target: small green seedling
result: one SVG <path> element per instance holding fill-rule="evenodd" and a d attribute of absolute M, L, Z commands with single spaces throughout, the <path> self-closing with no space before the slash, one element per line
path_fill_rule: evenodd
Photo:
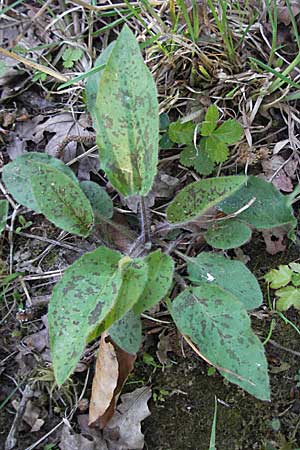
<path fill-rule="evenodd" d="M 67 48 L 66 48 L 62 55 L 63 63 L 64 68 L 68 69 L 73 67 L 76 62 L 80 61 L 83 55 L 83 50 L 79 48 L 73 47 L 69 47 Z"/>
<path fill-rule="evenodd" d="M 104 246 L 82 256 L 69 267 L 53 290 L 48 313 L 51 354 L 56 381 L 61 386 L 73 372 L 86 345 L 106 330 L 117 345 L 132 355 L 139 350 L 142 339 L 141 314 L 169 296 L 176 282 L 174 278 L 175 260 L 157 247 L 149 253 L 151 236 L 143 232 L 139 240 L 144 243 L 144 255 L 122 254 Z M 141 216 L 141 228 L 144 232 L 145 197 L 151 189 L 157 170 L 159 142 L 159 112 L 156 87 L 152 75 L 144 63 L 138 43 L 129 28 L 125 25 L 117 40 L 109 45 L 95 62 L 96 70 L 87 78 L 86 93 L 87 107 L 92 117 L 98 144 L 101 168 L 116 191 L 126 197 L 139 195 Z M 257 280 L 244 264 L 219 254 L 203 252 L 194 257 L 181 256 L 187 264 L 186 287 L 171 301 L 167 301 L 169 311 L 180 332 L 194 343 L 209 362 L 226 378 L 261 400 L 270 400 L 269 378 L 263 344 L 252 331 L 248 312 L 262 305 L 263 297 Z M 31 152 L 18 157 L 3 168 L 3 181 L 17 202 L 45 216 L 58 227 L 84 238 L 91 234 L 95 224 L 109 221 L 113 224 L 113 202 L 100 186 L 91 182 L 79 183 L 72 170 L 57 159 L 43 153 Z M 293 229 L 295 222 L 290 199 L 284 196 L 271 184 L 253 177 L 240 175 L 202 179 L 187 186 L 178 193 L 167 209 L 167 219 L 174 228 L 205 214 L 212 205 L 229 216 L 223 224 L 223 233 L 228 242 L 231 227 L 239 236 L 240 242 L 251 237 L 248 227 L 264 229 L 282 225 Z M 213 163 L 225 160 L 228 155 L 228 146 L 241 138 L 241 128 L 236 121 L 228 121 L 217 127 L 219 116 L 215 107 L 210 107 L 200 131 L 203 149 Z M 168 136 L 180 144 L 193 141 L 194 124 L 170 124 Z M 208 242 L 220 242 L 220 238 L 210 230 L 206 233 Z"/>
<path fill-rule="evenodd" d="M 193 167 L 196 171 L 202 175 L 208 175 L 212 173 L 216 163 L 221 163 L 226 161 L 229 155 L 229 150 L 228 146 L 236 143 L 242 138 L 243 132 L 243 128 L 237 120 L 231 119 L 224 122 L 218 127 L 217 126 L 219 119 L 219 111 L 215 105 L 211 105 L 206 112 L 205 118 L 200 127 L 200 140 L 198 144 L 194 141 L 198 136 L 198 131 L 192 122 L 181 123 L 180 121 L 171 124 L 169 128 L 169 136 L 172 141 L 178 144 L 185 144 L 186 146 L 182 151 L 180 157 L 180 162 L 187 167 Z"/>
<path fill-rule="evenodd" d="M 300 263 L 291 263 L 287 265 L 282 265 L 278 266 L 278 269 L 273 269 L 268 272 L 265 276 L 265 280 L 269 283 L 271 288 L 275 290 L 275 296 L 277 297 L 276 306 L 277 311 L 286 311 L 293 306 L 295 309 L 300 310 Z"/>

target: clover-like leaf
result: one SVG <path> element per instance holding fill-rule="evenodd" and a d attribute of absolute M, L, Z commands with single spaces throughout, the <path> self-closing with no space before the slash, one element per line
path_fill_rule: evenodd
<path fill-rule="evenodd" d="M 276 302 L 276 309 L 279 311 L 285 311 L 289 309 L 292 305 L 295 309 L 300 310 L 300 289 L 298 289 L 292 286 L 286 286 L 276 291 L 276 296 L 280 298 Z"/>
<path fill-rule="evenodd" d="M 213 285 L 218 286 L 234 295 L 237 299 L 243 303 L 246 309 L 251 310 L 260 306 L 262 302 L 263 298 L 259 284 L 254 276 L 250 271 L 242 262 L 228 259 L 221 255 L 205 252 L 203 252 L 195 258 L 190 258 L 188 262 L 188 266 L 189 279 L 194 283 L 208 282 Z"/>
<path fill-rule="evenodd" d="M 270 400 L 270 392 L 267 365 L 263 345 L 250 328 L 250 320 L 242 303 L 236 297 L 217 286 L 208 283 L 204 283 L 198 287 L 184 290 L 170 305 L 170 312 L 181 333 L 187 336 L 197 345 L 201 352 L 212 364 L 216 366 L 225 378 L 241 387 L 251 394 L 262 400 Z"/>
<path fill-rule="evenodd" d="M 216 205 L 236 191 L 246 182 L 247 178 L 246 176 L 229 176 L 225 177 L 203 179 L 186 186 L 183 190 L 179 192 L 167 209 L 167 217 L 170 222 L 174 223 L 187 222 L 199 216 L 211 207 Z"/>
<path fill-rule="evenodd" d="M 140 49 L 135 37 L 127 25 L 125 25 L 118 37 L 110 53 L 105 66 L 101 73 L 98 85 L 98 93 L 92 114 L 97 137 L 97 142 L 99 149 L 101 167 L 105 172 L 112 185 L 125 197 L 135 195 L 145 195 L 150 191 L 157 170 L 159 130 L 159 112 L 156 87 L 152 75 L 143 60 Z"/>
<path fill-rule="evenodd" d="M 179 121 L 173 122 L 171 123 L 168 130 L 168 135 L 172 142 L 179 144 L 189 144 L 194 141 L 193 140 L 195 128 L 195 124 L 191 121 L 182 123 L 182 122 L 178 120 Z"/>
<path fill-rule="evenodd" d="M 201 138 L 201 143 L 206 153 L 213 162 L 219 163 L 223 162 L 227 160 L 229 154 L 229 150 L 227 145 L 223 142 L 220 140 L 213 134 L 213 135 Z"/>
<path fill-rule="evenodd" d="M 206 112 L 204 120 L 201 125 L 201 135 L 203 136 L 207 136 L 211 135 L 214 131 L 217 125 L 217 123 L 219 119 L 219 113 L 218 109 L 215 105 L 211 105 Z"/>
<path fill-rule="evenodd" d="M 291 281 L 293 272 L 292 271 L 289 267 L 288 265 L 280 265 L 279 264 L 278 269 L 271 269 L 264 277 L 266 281 L 270 283 L 270 287 L 273 289 L 277 289 L 285 286 Z"/>
<path fill-rule="evenodd" d="M 214 168 L 214 163 L 209 157 L 200 142 L 200 147 L 196 150 L 194 145 L 192 144 L 186 147 L 181 151 L 180 158 L 180 163 L 187 167 L 193 167 L 199 174 L 204 175 L 210 175 Z"/>
<path fill-rule="evenodd" d="M 73 47 L 68 47 L 64 52 L 62 55 L 63 61 L 63 66 L 66 68 L 72 68 L 76 62 L 80 60 L 83 54 L 83 50 L 79 48 Z"/>
<path fill-rule="evenodd" d="M 243 134 L 243 129 L 241 125 L 237 120 L 233 119 L 228 119 L 230 120 L 227 120 L 216 129 L 213 133 L 213 135 L 219 139 L 221 141 L 226 144 L 234 144 L 240 140 L 242 138 Z"/>

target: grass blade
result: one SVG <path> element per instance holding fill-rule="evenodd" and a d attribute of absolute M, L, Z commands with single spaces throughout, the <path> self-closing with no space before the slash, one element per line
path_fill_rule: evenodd
<path fill-rule="evenodd" d="M 217 399 L 215 395 L 215 404 L 213 420 L 212 425 L 211 431 L 210 442 L 209 450 L 216 450 L 216 431 L 217 413 Z"/>

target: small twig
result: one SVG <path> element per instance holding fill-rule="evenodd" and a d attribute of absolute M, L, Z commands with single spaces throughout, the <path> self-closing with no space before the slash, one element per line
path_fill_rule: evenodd
<path fill-rule="evenodd" d="M 267 342 L 275 347 L 287 352 L 288 352 L 296 356 L 300 357 L 300 352 L 290 349 L 279 344 L 273 340 L 271 339 Z"/>
<path fill-rule="evenodd" d="M 142 315 L 141 313 L 141 317 L 145 318 L 146 319 L 150 320 L 154 322 L 165 324 L 171 324 L 172 322 L 162 320 L 154 318 L 148 315 L 143 313 Z"/>
<path fill-rule="evenodd" d="M 19 405 L 12 425 L 9 433 L 6 440 L 5 445 L 5 450 L 12 450 L 15 446 L 17 442 L 18 429 L 25 411 L 26 405 L 30 397 L 31 398 L 33 394 L 30 383 L 25 387 L 22 398 Z"/>
<path fill-rule="evenodd" d="M 65 137 L 57 149 L 56 153 L 56 157 L 59 158 L 63 157 L 64 150 L 67 145 L 72 142 L 75 142 L 84 144 L 88 145 L 89 144 L 95 144 L 96 138 L 96 134 L 92 134 L 88 136 L 72 135 Z M 67 164 L 70 165 L 71 163 Z"/>
<path fill-rule="evenodd" d="M 35 239 L 54 245 L 62 247 L 73 251 L 78 253 L 82 253 L 82 249 L 76 247 L 72 245 L 53 240 L 42 236 L 29 234 L 28 233 L 12 231 L 16 234 L 26 238 Z"/>
<path fill-rule="evenodd" d="M 13 272 L 13 258 L 14 242 L 13 238 L 14 230 L 14 223 L 18 213 L 18 209 L 20 205 L 17 205 L 12 214 L 11 219 L 8 236 L 10 246 L 9 259 L 9 273 L 12 274 Z"/>

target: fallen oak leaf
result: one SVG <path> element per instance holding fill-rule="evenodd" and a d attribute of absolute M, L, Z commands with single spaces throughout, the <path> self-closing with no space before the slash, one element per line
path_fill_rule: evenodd
<path fill-rule="evenodd" d="M 144 445 L 144 436 L 141 431 L 141 421 L 150 415 L 147 403 L 152 394 L 150 387 L 141 387 L 130 393 L 122 395 L 121 398 L 122 403 L 118 406 L 113 417 L 107 426 L 103 429 L 103 435 L 108 445 L 108 450 L 136 450 L 143 449 Z"/>
<path fill-rule="evenodd" d="M 107 446 L 101 435 L 95 437 L 94 435 L 86 434 L 82 434 L 72 433 L 69 425 L 65 424 L 62 430 L 61 437 L 59 445 L 60 450 L 108 450 Z"/>

